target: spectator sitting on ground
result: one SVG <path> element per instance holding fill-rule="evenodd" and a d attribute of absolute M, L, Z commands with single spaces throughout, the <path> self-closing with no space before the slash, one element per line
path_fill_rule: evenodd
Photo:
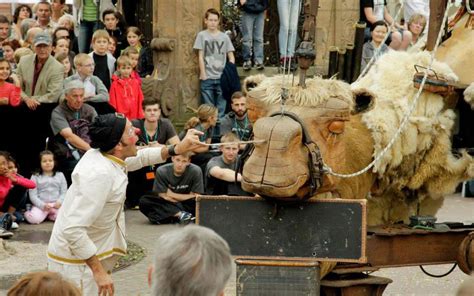
<path fill-rule="evenodd" d="M 93 59 L 95 66 L 93 74 L 101 79 L 104 84 L 108 90 L 110 90 L 111 84 L 111 78 L 115 71 L 115 65 L 116 59 L 108 52 L 109 38 L 110 37 L 106 30 L 98 30 L 94 32 L 92 38 L 92 42 L 93 52 L 89 53 L 89 54 Z"/>
<path fill-rule="evenodd" d="M 13 223 L 17 218 L 14 214 L 20 202 L 19 195 L 14 193 L 13 189 L 17 186 L 20 186 L 29 189 L 35 188 L 36 184 L 32 181 L 21 176 L 16 173 L 9 170 L 8 166 L 8 162 L 10 158 L 10 154 L 4 151 L 0 151 L 0 222 L 7 216 L 11 216 Z M 0 228 L 3 226 L 0 224 Z"/>
<path fill-rule="evenodd" d="M 52 47 L 52 55 L 55 56 L 56 54 L 63 53 L 67 53 L 69 56 L 70 50 L 69 51 L 70 46 L 70 41 L 68 38 L 62 37 L 60 38 L 53 38 Z"/>
<path fill-rule="evenodd" d="M 236 174 L 237 166 L 239 158 L 238 154 L 239 148 L 239 143 L 234 143 L 239 141 L 238 137 L 232 133 L 228 133 L 221 137 L 221 144 L 220 148 L 222 155 L 213 157 L 208 163 L 206 169 L 205 178 L 206 193 L 212 195 L 248 195 L 250 194 L 241 189 L 241 184 L 240 184 L 242 177 L 240 173 Z"/>
<path fill-rule="evenodd" d="M 16 284 L 9 289 L 7 296 L 35 296 L 39 295 L 44 296 L 82 296 L 81 291 L 77 287 L 67 280 L 61 277 L 58 273 L 46 271 L 40 271 L 27 274 L 20 278 Z"/>
<path fill-rule="evenodd" d="M 207 104 L 203 104 L 198 107 L 197 112 L 197 117 L 191 117 L 186 123 L 183 130 L 179 135 L 179 138 L 182 139 L 186 134 L 187 130 L 194 128 L 204 133 L 204 134 L 200 136 L 200 141 L 209 144 L 211 143 L 217 121 L 218 115 L 218 110 L 215 106 Z M 192 156 L 191 161 L 195 164 L 201 167 L 202 172 L 204 173 L 208 162 L 214 155 L 209 150 L 209 145 L 208 145 L 197 148 L 195 151 L 198 154 Z"/>
<path fill-rule="evenodd" d="M 248 118 L 246 103 L 246 98 L 242 92 L 238 91 L 233 94 L 231 98 L 231 106 L 232 110 L 222 119 L 220 127 L 220 131 L 222 135 L 226 134 L 230 132 L 234 133 L 242 141 L 249 141 L 252 133 L 252 127 L 251 123 Z M 241 144 L 240 149 L 242 149 L 246 146 Z"/>
<path fill-rule="evenodd" d="M 389 26 L 394 26 L 390 28 L 392 32 L 386 42 L 392 49 L 397 50 L 406 50 L 411 41 L 411 33 L 395 22 L 394 21 L 391 15 L 390 15 L 386 6 L 386 0 L 360 0 L 360 21 L 366 22 L 367 26 L 365 30 L 365 41 L 370 40 L 370 29 L 375 22 L 380 21 L 386 21 Z"/>
<path fill-rule="evenodd" d="M 102 81 L 98 77 L 93 75 L 95 65 L 93 59 L 88 55 L 83 53 L 75 56 L 74 63 L 77 73 L 69 77 L 64 80 L 64 85 L 74 80 L 80 80 L 84 85 L 84 101 L 90 103 L 88 102 L 98 103 L 105 102 L 109 102 L 109 94 L 105 86 Z M 64 93 L 61 100 L 64 100 Z"/>
<path fill-rule="evenodd" d="M 152 286 L 152 296 L 183 296 L 192 295 L 223 296 L 225 287 L 231 275 L 232 269 L 232 260 L 229 247 L 225 240 L 212 230 L 201 226 L 192 225 L 167 232 L 158 238 L 153 265 L 149 270 L 149 282 Z"/>
<path fill-rule="evenodd" d="M 47 218 L 52 221 L 55 221 L 57 216 L 57 212 L 61 206 L 67 190 L 67 182 L 63 173 L 57 171 L 54 155 L 51 151 L 47 151 L 40 152 L 40 169 L 38 173 L 32 175 L 31 180 L 37 184 L 36 189 L 29 189 L 29 196 L 33 206 L 31 209 L 24 214 L 26 220 L 31 224 L 39 224 Z"/>
<path fill-rule="evenodd" d="M 84 102 L 85 87 L 82 81 L 76 79 L 68 82 L 65 86 L 65 100 L 58 105 L 52 112 L 50 124 L 54 137 L 54 144 L 52 150 L 58 159 L 59 165 L 59 170 L 63 172 L 69 185 L 71 181 L 70 176 L 75 166 L 83 153 L 90 149 L 89 126 L 98 114 L 94 108 Z"/>
<path fill-rule="evenodd" d="M 426 42 L 426 38 L 424 33 L 427 22 L 427 21 L 426 17 L 422 14 L 417 13 L 412 15 L 408 22 L 408 29 L 412 34 L 412 41 L 410 44 L 410 49 L 412 46 L 416 50 L 420 50 L 424 47 Z"/>
<path fill-rule="evenodd" d="M 18 78 L 14 73 L 10 75 L 11 69 L 10 64 L 5 58 L 0 58 L 0 106 L 4 105 L 17 106 L 20 104 L 21 100 L 20 98 L 21 94 L 20 82 Z M 12 84 L 6 81 L 10 78 L 15 82 Z"/>
<path fill-rule="evenodd" d="M 20 79 L 22 91 L 21 95 L 22 99 L 31 110 L 35 110 L 41 103 L 53 103 L 57 102 L 60 95 L 63 81 L 64 66 L 51 56 L 51 38 L 48 33 L 43 32 L 36 35 L 34 41 L 34 48 L 35 54 L 26 56 L 21 59 L 17 69 L 17 73 Z"/>
<path fill-rule="evenodd" d="M 162 117 L 161 112 L 160 105 L 157 99 L 153 98 L 145 98 L 142 104 L 142 108 L 144 113 L 144 119 L 133 120 L 132 125 L 141 131 L 137 138 L 139 138 L 137 142 L 138 148 L 147 147 L 155 147 L 162 146 L 166 144 L 178 144 L 180 141 L 177 135 L 174 127 L 170 120 Z M 127 189 L 127 194 L 126 205 L 129 209 L 138 206 L 140 197 L 152 190 L 155 177 L 156 166 L 148 166 L 136 171 L 128 173 L 129 181 Z"/>
<path fill-rule="evenodd" d="M 382 44 L 384 37 L 388 30 L 387 24 L 383 21 L 377 21 L 372 24 L 370 29 L 372 38 L 363 45 L 363 49 L 361 63 L 361 72 L 365 69 L 372 58 L 376 54 L 376 50 L 379 49 L 379 50 L 372 65 L 380 56 L 389 51 L 389 47 L 385 44 Z"/>
<path fill-rule="evenodd" d="M 162 224 L 178 222 L 181 224 L 188 224 L 194 220 L 195 210 L 195 195 L 204 193 L 203 179 L 201 169 L 196 165 L 190 163 L 190 153 L 181 155 L 173 156 L 172 163 L 161 166 L 156 170 L 156 175 L 153 188 L 153 195 L 144 195 L 140 200 L 139 207 L 141 212 L 154 224 Z"/>
<path fill-rule="evenodd" d="M 132 64 L 130 59 L 127 56 L 121 55 L 117 61 L 118 72 L 112 78 L 113 81 L 110 90 L 110 104 L 115 108 L 117 112 L 123 113 L 129 120 L 140 119 L 144 117 L 142 108 L 143 96 L 143 92 L 137 79 L 131 77 L 132 71 Z"/>
<path fill-rule="evenodd" d="M 52 35 L 52 34 L 54 30 L 54 26 L 52 22 L 51 23 L 51 18 L 52 10 L 51 3 L 45 0 L 40 0 L 36 5 L 36 9 L 35 13 L 37 18 L 37 22 L 40 28 L 47 32 L 48 34 Z"/>
<path fill-rule="evenodd" d="M 12 215 L 14 220 L 17 224 L 12 223 L 12 228 L 18 227 L 18 223 L 25 221 L 23 214 L 26 208 L 26 204 L 28 199 L 27 193 L 28 189 L 22 186 L 13 186 L 9 193 L 8 192 L 7 198 L 14 201 L 14 206 L 15 210 Z M 8 161 L 8 168 L 11 174 L 17 176 L 24 177 L 19 174 L 19 167 L 17 162 L 15 158 L 10 154 Z M 30 184 L 34 188 L 34 182 Z"/>
<path fill-rule="evenodd" d="M 72 43 L 71 49 L 75 54 L 79 53 L 79 50 L 78 39 L 76 35 L 74 30 L 76 26 L 76 23 L 73 16 L 69 14 L 64 14 L 59 20 L 57 29 L 61 28 L 65 28 L 68 30 L 70 39 Z M 53 34 L 57 37 L 58 37 L 57 34 Z"/>

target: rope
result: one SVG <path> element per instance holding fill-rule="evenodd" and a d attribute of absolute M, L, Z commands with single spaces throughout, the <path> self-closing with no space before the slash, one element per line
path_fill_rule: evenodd
<path fill-rule="evenodd" d="M 387 33 L 384 38 L 381 44 L 378 48 L 376 48 L 375 52 L 369 62 L 363 70 L 359 75 L 355 82 L 359 81 L 362 77 L 366 75 L 371 66 L 375 61 L 376 57 L 378 57 L 379 54 L 382 48 L 382 46 L 386 41 L 390 35 L 390 30 L 387 30 Z M 395 19 L 398 19 L 398 17 L 403 7 L 403 3 L 405 2 L 401 1 L 400 6 L 394 18 L 392 18 L 392 22 L 390 23 L 390 27 L 394 27 Z"/>
<path fill-rule="evenodd" d="M 438 34 L 435 46 L 430 56 L 430 62 L 428 67 L 424 75 L 417 93 L 412 103 L 408 112 L 403 119 L 400 126 L 395 134 L 386 147 L 376 156 L 372 162 L 363 169 L 357 172 L 349 174 L 345 174 L 335 173 L 327 164 L 323 163 L 324 170 L 329 174 L 336 176 L 336 177 L 347 178 L 358 176 L 365 173 L 375 165 L 387 152 L 393 145 L 407 124 L 410 116 L 411 116 L 417 104 L 424 87 L 429 72 L 432 71 L 432 66 L 434 61 L 434 57 L 440 43 L 441 38 L 443 34 L 444 28 L 448 15 L 448 11 L 451 6 L 451 1 L 448 1 L 443 19 L 440 30 Z"/>
<path fill-rule="evenodd" d="M 426 271 L 422 265 L 419 266 L 423 273 L 424 273 L 429 276 L 436 278 L 441 278 L 446 276 L 453 272 L 457 265 L 457 263 L 454 263 L 452 267 L 446 273 L 439 275 L 432 274 Z"/>

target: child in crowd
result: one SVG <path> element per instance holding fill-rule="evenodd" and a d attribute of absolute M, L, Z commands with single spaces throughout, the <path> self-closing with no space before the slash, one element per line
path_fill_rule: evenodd
<path fill-rule="evenodd" d="M 108 49 L 109 53 L 110 53 L 115 56 L 115 53 L 117 53 L 121 51 L 117 50 L 117 40 L 116 38 L 111 36 L 110 38 L 109 36 L 109 44 Z"/>
<path fill-rule="evenodd" d="M 130 59 L 132 67 L 132 72 L 131 77 L 137 80 L 141 87 L 142 80 L 138 72 L 137 71 L 137 67 L 139 60 L 139 54 L 138 50 L 134 47 L 132 46 L 128 46 L 122 53 L 123 56 L 127 56 Z"/>
<path fill-rule="evenodd" d="M 227 57 L 231 63 L 235 63 L 234 54 L 234 48 L 229 37 L 218 29 L 220 16 L 219 12 L 215 9 L 211 8 L 206 11 L 204 21 L 206 25 L 207 29 L 198 33 L 193 48 L 198 51 L 199 63 L 201 98 L 202 102 L 208 104 L 218 107 L 219 118 L 225 117 L 226 102 L 222 94 L 220 79 L 226 64 Z"/>
<path fill-rule="evenodd" d="M 132 64 L 130 58 L 122 54 L 117 61 L 117 65 L 118 69 L 117 74 L 112 77 L 113 82 L 110 91 L 110 104 L 115 108 L 117 112 L 123 113 L 129 120 L 144 118 L 142 107 L 143 95 L 141 88 L 137 79 L 131 77 L 132 71 Z"/>
<path fill-rule="evenodd" d="M 10 67 L 12 71 L 16 70 L 17 64 L 15 61 L 14 57 L 14 53 L 17 49 L 21 47 L 20 44 L 17 40 L 13 39 L 14 40 L 10 40 L 3 42 L 2 46 L 4 58 L 10 63 Z"/>
<path fill-rule="evenodd" d="M 377 21 L 371 24 L 370 30 L 371 34 L 372 40 L 365 43 L 363 47 L 362 57 L 361 64 L 361 72 L 365 69 L 372 58 L 376 54 L 376 50 L 380 48 L 380 49 L 375 58 L 374 63 L 382 55 L 388 51 L 389 49 L 387 45 L 382 43 L 383 40 L 388 31 L 387 24 L 382 19 L 381 21 Z"/>
<path fill-rule="evenodd" d="M 109 33 L 110 37 L 115 38 L 116 42 L 116 50 L 114 55 L 115 59 L 119 57 L 122 50 L 123 50 L 127 47 L 126 36 L 122 30 L 121 25 L 120 27 L 120 22 L 123 18 L 119 12 L 115 10 L 111 9 L 107 9 L 102 13 L 102 17 L 105 28 L 105 30 Z"/>
<path fill-rule="evenodd" d="M 93 33 L 92 42 L 93 51 L 89 54 L 93 59 L 95 66 L 93 74 L 101 79 L 106 88 L 109 90 L 111 86 L 111 78 L 114 73 L 115 69 L 115 65 L 116 59 L 108 52 L 109 38 L 110 37 L 106 30 L 98 30 Z"/>
<path fill-rule="evenodd" d="M 143 35 L 141 31 L 136 27 L 131 26 L 127 29 L 126 34 L 127 41 L 130 46 L 135 47 L 138 52 L 138 64 L 137 69 L 139 76 L 143 78 L 148 76 L 152 74 L 154 69 L 152 50 L 147 46 L 143 46 L 142 43 Z"/>
<path fill-rule="evenodd" d="M 74 72 L 71 65 L 68 54 L 64 53 L 60 53 L 55 55 L 56 60 L 63 64 L 64 68 L 64 78 L 66 78 L 74 74 Z"/>
<path fill-rule="evenodd" d="M 54 154 L 50 151 L 45 150 L 40 153 L 40 168 L 39 173 L 32 175 L 31 180 L 37 184 L 37 188 L 29 190 L 30 201 L 33 203 L 33 207 L 24 214 L 26 220 L 31 224 L 39 224 L 47 218 L 52 221 L 55 221 L 58 209 L 60 208 L 65 196 L 67 189 L 67 183 L 64 174 L 55 170 L 55 165 Z"/>
<path fill-rule="evenodd" d="M 13 189 L 14 189 L 16 185 L 29 189 L 32 189 L 36 187 L 36 184 L 32 181 L 23 177 L 16 173 L 15 169 L 9 170 L 8 164 L 11 159 L 10 153 L 4 151 L 0 151 L 0 221 L 6 219 L 17 220 L 17 218 L 14 214 L 18 206 L 21 201 L 19 198 L 18 192 L 15 193 Z M 15 228 L 15 225 L 12 226 Z"/>
<path fill-rule="evenodd" d="M 74 65 L 76 69 L 77 73 L 72 75 L 63 81 L 65 86 L 70 82 L 74 80 L 79 80 L 83 82 L 84 86 L 84 101 L 88 102 L 99 103 L 109 102 L 109 95 L 107 89 L 104 84 L 99 77 L 93 75 L 95 66 L 92 57 L 86 54 L 82 53 L 77 55 L 74 59 Z M 61 99 L 64 99 L 65 94 L 62 95 Z"/>
<path fill-rule="evenodd" d="M 59 37 L 61 38 L 55 38 L 53 39 L 52 48 L 52 55 L 54 56 L 57 54 L 61 53 L 65 53 L 69 55 L 69 49 L 70 41 L 64 37 Z"/>
<path fill-rule="evenodd" d="M 21 93 L 20 83 L 19 79 L 16 75 L 11 73 L 10 63 L 4 58 L 0 58 L 0 106 L 3 105 L 18 106 L 21 101 L 20 97 Z M 10 76 L 14 83 L 12 84 L 6 81 Z"/>

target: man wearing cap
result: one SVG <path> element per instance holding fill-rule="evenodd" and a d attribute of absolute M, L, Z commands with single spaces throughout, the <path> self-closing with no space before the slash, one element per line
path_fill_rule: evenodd
<path fill-rule="evenodd" d="M 64 173 L 69 185 L 71 182 L 71 174 L 81 155 L 90 149 L 89 126 L 97 116 L 96 110 L 91 106 L 84 103 L 84 97 L 85 87 L 82 81 L 78 80 L 70 80 L 65 85 L 65 100 L 58 105 L 53 111 L 51 115 L 50 125 L 54 136 L 54 141 L 53 150 L 59 163 L 59 169 Z"/>
<path fill-rule="evenodd" d="M 17 72 L 20 79 L 22 91 L 21 98 L 31 110 L 35 110 L 42 103 L 56 103 L 61 93 L 63 80 L 63 65 L 51 56 L 52 42 L 50 35 L 44 31 L 36 35 L 34 39 L 34 55 L 29 55 L 22 57 L 18 65 Z"/>
<path fill-rule="evenodd" d="M 81 159 L 74 170 L 72 176 L 72 184 L 68 190 L 64 201 L 53 228 L 48 248 L 48 269 L 59 273 L 76 283 L 82 289 L 83 295 L 114 295 L 114 288 L 110 273 L 118 257 L 126 254 L 125 227 L 125 221 L 123 208 L 127 183 L 127 171 L 134 171 L 142 167 L 164 162 L 168 157 L 192 151 L 204 144 L 198 141 L 202 132 L 191 129 L 179 144 L 160 147 L 150 147 L 142 149 L 137 152 L 136 143 L 138 139 L 136 134 L 137 130 L 123 115 L 115 113 L 98 116 L 91 125 L 89 131 L 92 149 L 88 150 Z"/>

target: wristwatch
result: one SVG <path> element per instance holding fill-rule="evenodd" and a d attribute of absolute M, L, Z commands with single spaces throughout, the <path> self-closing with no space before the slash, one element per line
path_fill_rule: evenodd
<path fill-rule="evenodd" d="M 177 145 L 168 145 L 167 147 L 168 151 L 168 155 L 171 156 L 175 156 L 177 155 L 175 151 L 175 146 Z"/>

